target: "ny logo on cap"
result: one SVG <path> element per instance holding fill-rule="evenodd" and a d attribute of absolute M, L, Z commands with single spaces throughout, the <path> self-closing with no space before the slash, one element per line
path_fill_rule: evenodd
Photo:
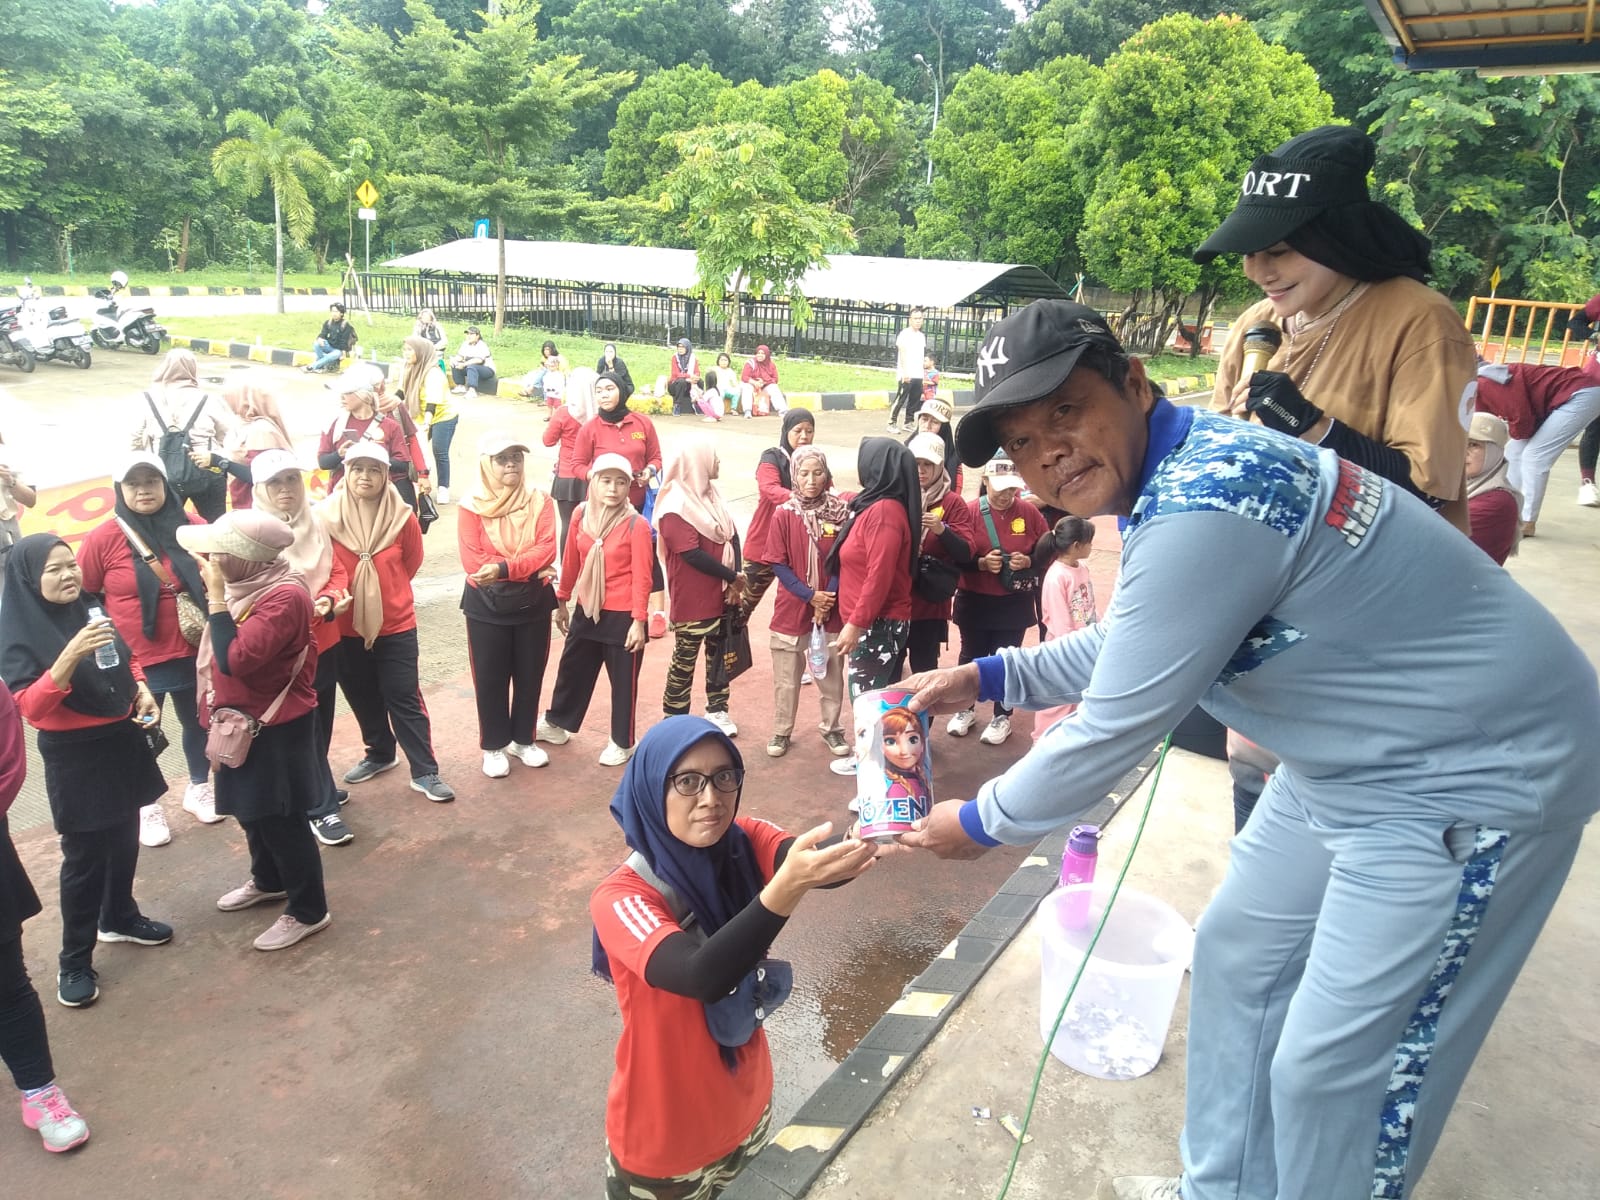
<path fill-rule="evenodd" d="M 995 338 L 981 349 L 976 362 L 977 382 L 980 387 L 989 381 L 990 376 L 997 373 L 999 367 L 1010 361 L 1005 352 L 1005 337 L 1001 336 Z"/>

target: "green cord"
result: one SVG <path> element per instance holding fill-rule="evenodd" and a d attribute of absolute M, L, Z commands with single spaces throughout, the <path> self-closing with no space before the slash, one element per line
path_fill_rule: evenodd
<path fill-rule="evenodd" d="M 1004 1200 L 1007 1196 L 1031 1120 L 1045 1068 L 1054 1042 L 1074 993 L 1108 920 L 1145 828 L 1172 737 L 1170 732 L 1163 741 L 1152 775 L 1149 793 L 1129 850 L 1114 884 L 1104 912 L 1087 946 L 1077 971 L 1071 981 L 1041 1053 L 1026 1107 L 1005 1178 L 996 1200 Z"/>

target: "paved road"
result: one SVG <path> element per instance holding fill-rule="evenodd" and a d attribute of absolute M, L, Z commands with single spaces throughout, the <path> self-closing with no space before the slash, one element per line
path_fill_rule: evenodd
<path fill-rule="evenodd" d="M 437 1196 L 467 1189 L 491 1197 L 570 1197 L 598 1192 L 604 1093 L 617 1026 L 611 992 L 588 976 L 587 894 L 624 851 L 605 808 L 617 776 L 593 764 L 605 736 L 594 720 L 546 769 L 489 782 L 479 773 L 451 505 L 429 537 L 419 590 L 425 691 L 444 773 L 461 794 L 456 805 L 434 807 L 406 789 L 400 770 L 358 789 L 347 813 L 357 842 L 325 852 L 334 927 L 286 955 L 258 955 L 247 947 L 264 914 L 219 915 L 213 900 L 243 877 L 243 842 L 234 823 L 199 828 L 167 797 L 174 843 L 144 854 L 137 893 L 148 911 L 177 925 L 177 943 L 159 951 L 106 946 L 96 958 L 105 995 L 94 1009 L 70 1013 L 46 997 L 58 1071 L 96 1128 L 93 1142 L 65 1163 L 45 1158 L 15 1122 L 0 1126 L 0 1155 L 20 1194 L 71 1188 L 128 1198 L 232 1194 L 281 1197 Z M 1020 853 L 1013 850 L 956 872 L 923 862 L 890 861 L 858 883 L 804 906 L 778 945 L 798 966 L 798 992 L 771 1027 L 777 1066 L 776 1117 L 784 1120 L 1009 873 Z M 109 354 L 89 372 L 44 369 L 20 380 L 1 431 L 29 425 L 40 477 L 64 481 L 101 473 L 126 440 L 134 391 L 147 379 L 153 360 Z M 755 669 L 736 683 L 733 708 L 751 773 L 747 807 L 796 830 L 844 815 L 849 786 L 827 772 L 810 688 L 803 694 L 799 738 L 786 759 L 764 756 L 772 684 L 767 656 L 758 644 Z M 13 812 L 13 832 L 48 908 L 26 928 L 26 954 L 43 989 L 50 987 L 59 924 L 50 902 L 59 858 L 37 790 Z M 776 437 L 776 420 L 709 425 L 684 417 L 657 421 L 667 451 L 690 436 L 712 433 L 723 459 L 723 486 L 741 519 L 752 510 L 756 459 Z M 1025 720 L 1005 748 L 934 738 L 940 793 L 962 796 L 1023 751 Z M 544 424 L 530 407 L 486 397 L 466 411 L 453 458 L 462 487 L 478 435 L 504 425 L 536 442 Z M 293 434 L 308 441 L 333 414 L 335 401 L 316 378 L 267 367 L 279 386 Z M 848 487 L 859 438 L 881 430 L 882 413 L 825 413 L 819 437 Z M 640 717 L 652 719 L 664 677 L 665 645 L 647 654 Z M 335 732 L 335 764 L 351 763 L 361 751 L 347 716 Z M 1104 588 L 1115 559 L 1114 537 L 1096 557 Z M 201 360 L 213 381 L 232 372 L 224 360 Z M 182 765 L 169 752 L 166 774 L 178 781 Z M 547 472 L 552 458 L 540 447 L 535 470 Z"/>

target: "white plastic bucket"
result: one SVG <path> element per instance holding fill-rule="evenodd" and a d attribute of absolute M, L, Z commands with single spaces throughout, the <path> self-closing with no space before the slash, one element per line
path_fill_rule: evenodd
<path fill-rule="evenodd" d="M 1159 1062 L 1183 978 L 1193 954 L 1194 930 L 1170 904 L 1124 886 L 1050 1048 L 1054 1056 L 1076 1071 L 1107 1080 L 1131 1079 L 1150 1072 Z M 1057 890 L 1042 901 L 1037 914 L 1042 946 L 1040 1032 L 1047 1040 L 1059 1009 L 1110 898 L 1110 885 L 1084 884 Z M 1066 927 L 1069 897 L 1086 891 L 1090 896 L 1088 919 L 1079 929 Z"/>

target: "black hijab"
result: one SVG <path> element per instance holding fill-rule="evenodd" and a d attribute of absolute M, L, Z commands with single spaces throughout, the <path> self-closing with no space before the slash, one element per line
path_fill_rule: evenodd
<path fill-rule="evenodd" d="M 614 344 L 606 343 L 612 352 L 612 359 L 609 365 L 603 351 L 595 367 L 597 375 L 610 374 L 620 380 L 627 380 L 630 391 L 632 387 L 631 375 L 626 363 L 616 352 Z"/>
<path fill-rule="evenodd" d="M 89 620 L 89 607 L 97 601 L 85 592 L 66 605 L 45 601 L 40 590 L 43 571 L 51 551 L 67 542 L 53 533 L 28 535 L 16 543 L 6 560 L 4 605 L 0 607 L 0 677 L 14 694 L 48 673 L 63 648 Z M 71 690 L 63 702 L 65 707 L 87 716 L 114 718 L 129 715 L 137 688 L 130 667 L 131 651 L 119 634 L 115 639 L 120 661 L 116 667 L 103 670 L 97 667 L 93 655 L 87 656 L 74 671 L 70 681 Z"/>
<path fill-rule="evenodd" d="M 781 424 L 779 445 L 763 451 L 760 457 L 760 463 L 773 465 L 777 468 L 782 486 L 787 489 L 793 489 L 790 464 L 793 450 L 789 443 L 789 437 L 794 428 L 802 424 L 810 424 L 815 430 L 815 420 L 810 410 L 803 408 L 790 408 L 784 414 Z"/>
<path fill-rule="evenodd" d="M 599 419 L 612 424 L 619 424 L 628 413 L 627 401 L 635 389 L 631 380 L 626 374 L 613 371 L 600 371 L 597 376 L 596 383 L 602 380 L 609 380 L 617 386 L 619 393 L 619 401 L 615 408 L 610 410 L 597 406 L 596 414 Z"/>
<path fill-rule="evenodd" d="M 914 457 L 908 448 L 892 438 L 873 437 L 862 440 L 858 452 L 858 476 L 862 487 L 850 502 L 850 515 L 842 525 L 827 560 L 826 573 L 830 576 L 838 574 L 840 559 L 840 551 L 858 516 L 874 503 L 886 499 L 894 500 L 905 509 L 909 524 L 911 546 L 909 568 L 914 579 L 921 545 L 921 486 Z"/>
<path fill-rule="evenodd" d="M 1325 209 L 1285 237 L 1287 244 L 1302 255 L 1351 279 L 1376 282 L 1404 275 L 1425 284 L 1431 273 L 1431 241 L 1389 206 L 1372 201 Z"/>
<path fill-rule="evenodd" d="M 177 543 L 176 531 L 189 523 L 182 500 L 164 480 L 165 501 L 162 508 L 151 514 L 139 514 L 126 505 L 120 481 L 114 481 L 115 512 L 151 551 L 168 561 L 175 583 L 199 604 L 206 594 L 197 565 L 192 555 Z M 138 554 L 133 553 L 133 566 L 140 604 L 143 632 L 147 638 L 154 638 L 161 585 L 155 574 Z"/>

